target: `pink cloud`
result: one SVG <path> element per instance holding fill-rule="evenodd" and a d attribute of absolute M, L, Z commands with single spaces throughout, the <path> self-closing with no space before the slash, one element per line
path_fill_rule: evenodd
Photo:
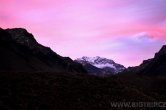
<path fill-rule="evenodd" d="M 64 56 L 69 56 L 75 58 L 87 55 L 88 56 L 101 56 L 111 58 L 127 66 L 131 65 L 135 65 L 139 64 L 142 60 L 152 56 L 157 49 L 166 42 L 166 28 L 165 23 L 166 17 L 165 13 L 166 9 L 166 1 L 164 0 L 102 0 L 36 0 L 10 0 L 10 2 L 5 0 L 1 0 L 0 9 L 0 21 L 2 28 L 7 28 L 22 27 L 26 28 L 29 32 L 33 33 L 36 38 L 40 43 L 50 47 L 56 52 Z M 152 43 L 145 40 L 140 44 L 142 45 L 146 43 L 150 44 L 155 47 L 148 47 L 151 51 L 146 52 L 141 48 L 145 47 L 136 45 L 130 46 L 132 43 L 124 39 L 131 39 L 133 36 L 143 32 L 148 33 L 148 39 L 155 39 L 155 42 Z M 125 46 L 114 46 L 120 43 L 131 49 L 137 48 L 142 55 L 138 58 L 136 60 L 133 54 L 133 60 L 132 57 L 127 51 L 118 51 L 119 49 L 123 50 Z"/>

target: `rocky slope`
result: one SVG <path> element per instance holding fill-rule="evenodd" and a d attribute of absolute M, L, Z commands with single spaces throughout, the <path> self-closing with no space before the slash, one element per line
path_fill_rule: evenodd
<path fill-rule="evenodd" d="M 147 59 L 149 60 L 144 60 L 142 64 L 136 67 L 131 67 L 125 70 L 127 72 L 131 72 L 138 73 L 144 75 L 166 75 L 166 45 L 165 45 L 159 50 L 160 51 L 156 53 L 154 57 L 155 58 Z"/>
<path fill-rule="evenodd" d="M 5 29 L 0 29 L 0 62 L 1 60 L 0 67 L 0 71 L 15 71 L 13 72 L 22 71 L 20 72 L 29 71 L 60 71 L 79 72 L 86 73 L 86 71 L 82 66 L 82 65 L 73 61 L 69 58 L 62 57 L 54 52 L 48 47 L 46 47 L 38 43 L 34 38 L 32 34 L 27 32 L 25 29 L 19 28 L 15 28 L 13 29 L 9 29 L 3 30 Z"/>

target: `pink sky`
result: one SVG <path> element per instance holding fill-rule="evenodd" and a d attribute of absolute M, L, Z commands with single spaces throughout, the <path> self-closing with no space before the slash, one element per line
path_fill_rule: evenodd
<path fill-rule="evenodd" d="M 112 59 L 116 62 L 120 63 L 126 66 L 133 66 L 138 65 L 145 59 L 153 57 L 155 52 L 157 52 L 166 41 L 166 0 L 9 0 L 11 1 L 4 0 L 0 0 L 0 26 L 3 28 L 11 28 L 20 27 L 25 28 L 34 35 L 38 42 L 46 46 L 50 47 L 57 53 L 63 56 L 68 56 L 73 59 L 78 58 L 84 56 L 99 56 L 108 58 Z"/>

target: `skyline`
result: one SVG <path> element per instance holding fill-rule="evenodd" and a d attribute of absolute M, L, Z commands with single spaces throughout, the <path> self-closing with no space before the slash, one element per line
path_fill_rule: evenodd
<path fill-rule="evenodd" d="M 166 40 L 166 0 L 99 0 L 50 0 L 49 2 L 46 0 L 12 0 L 8 2 L 4 0 L 1 0 L 0 9 L 0 22 L 2 28 L 14 28 L 18 27 L 25 28 L 31 33 L 32 33 L 37 41 L 42 44 L 49 47 L 57 53 L 63 56 L 68 56 L 74 59 L 84 56 L 94 57 L 95 56 L 99 56 L 109 58 L 113 60 L 118 63 L 122 64 L 127 67 L 139 65 L 143 60 L 148 59 L 153 57 L 156 52 L 165 44 Z"/>

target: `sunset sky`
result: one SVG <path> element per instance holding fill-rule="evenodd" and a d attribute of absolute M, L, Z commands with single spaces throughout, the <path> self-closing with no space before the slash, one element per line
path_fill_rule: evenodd
<path fill-rule="evenodd" d="M 99 56 L 109 58 L 114 60 L 115 62 L 120 63 L 127 67 L 132 66 L 138 65 L 145 59 L 153 57 L 155 52 L 156 52 L 160 49 L 162 45 L 166 43 L 166 0 L 0 0 L 0 28 L 13 28 L 20 27 L 25 28 L 31 33 L 32 33 L 39 43 L 50 47 L 57 53 L 63 56 L 68 56 L 73 59 L 78 58 L 84 56 L 90 56 L 88 57 Z"/>

